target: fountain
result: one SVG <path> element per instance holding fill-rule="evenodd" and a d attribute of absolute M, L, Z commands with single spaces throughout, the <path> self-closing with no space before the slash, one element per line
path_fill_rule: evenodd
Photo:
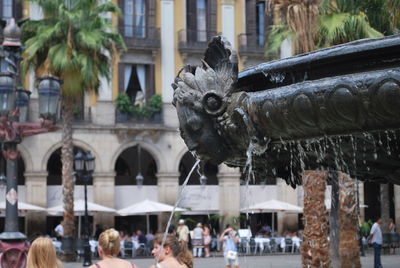
<path fill-rule="evenodd" d="M 181 135 L 190 151 L 194 151 L 200 159 L 207 160 L 217 164 L 224 162 L 229 166 L 242 167 L 246 165 L 248 147 L 252 146 L 253 170 L 260 177 L 281 177 L 294 187 L 301 184 L 300 171 L 307 169 L 330 169 L 343 170 L 354 178 L 369 180 L 389 181 L 400 185 L 400 176 L 396 176 L 400 166 L 400 160 L 398 148 L 398 138 L 400 123 L 400 35 L 378 39 L 357 41 L 285 59 L 264 63 L 238 74 L 237 57 L 235 52 L 224 38 L 220 36 L 214 38 L 209 45 L 201 67 L 185 66 L 173 83 L 174 93 L 174 104 L 178 112 Z"/>
<path fill-rule="evenodd" d="M 327 179 L 332 185 L 332 207 L 330 215 L 331 259 L 325 257 L 330 246 L 323 234 L 312 233 L 315 227 L 304 231 L 308 236 L 302 247 L 304 267 L 339 267 L 339 257 L 343 267 L 360 267 L 357 248 L 351 255 L 345 250 L 351 245 L 352 250 L 357 243 L 357 223 L 355 190 L 355 179 L 400 184 L 400 152 L 399 148 L 400 110 L 400 35 L 377 39 L 361 40 L 285 59 L 265 63 L 239 73 L 236 53 L 226 39 L 220 36 L 214 37 L 206 50 L 202 67 L 184 66 L 171 86 L 175 89 L 173 103 L 176 107 L 180 124 L 180 133 L 190 151 L 195 152 L 199 159 L 219 164 L 223 162 L 229 166 L 240 167 L 261 179 L 281 177 L 293 187 L 304 184 L 305 198 L 304 210 L 306 227 L 317 221 L 321 230 L 327 230 L 327 213 L 323 203 L 323 196 L 316 201 L 311 196 L 324 193 Z"/>

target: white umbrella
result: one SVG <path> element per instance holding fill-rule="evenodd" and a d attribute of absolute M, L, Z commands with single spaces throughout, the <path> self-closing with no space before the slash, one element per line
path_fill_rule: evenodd
<path fill-rule="evenodd" d="M 252 212 L 252 213 L 256 212 L 260 213 L 265 212 L 271 212 L 272 214 L 272 235 L 274 231 L 274 213 L 277 212 L 289 212 L 300 213 L 304 210 L 301 207 L 284 202 L 273 199 L 268 201 L 256 204 L 248 207 L 241 210 L 243 212 Z"/>
<path fill-rule="evenodd" d="M 112 213 L 117 211 L 115 209 L 107 207 L 91 202 L 87 201 L 88 212 L 108 212 Z M 78 214 L 83 215 L 85 211 L 85 201 L 81 199 L 76 199 L 78 200 L 74 200 L 74 213 Z M 49 208 L 47 210 L 49 214 L 56 215 L 62 214 L 64 211 L 64 206 L 65 205 L 61 204 L 60 205 Z"/>
<path fill-rule="evenodd" d="M 42 207 L 34 205 L 29 204 L 24 202 L 18 201 L 18 210 L 21 211 L 46 211 L 46 209 Z M 6 207 L 5 201 L 1 201 L 3 202 L 0 202 L 0 210 L 3 211 L 7 208 Z"/>
<path fill-rule="evenodd" d="M 135 215 L 146 215 L 147 234 L 148 232 L 149 234 L 149 215 L 161 213 L 159 212 L 172 212 L 174 208 L 173 206 L 166 204 L 146 199 L 145 200 L 134 204 L 122 209 L 121 209 L 116 212 L 122 216 Z M 185 211 L 185 209 L 176 206 L 175 211 Z"/>
<path fill-rule="evenodd" d="M 81 221 L 80 217 L 85 214 L 85 201 L 81 199 L 76 199 L 78 200 L 74 200 L 74 214 L 78 215 L 79 219 L 78 228 L 78 237 L 80 237 L 81 229 Z M 88 201 L 87 204 L 88 212 L 92 213 L 95 212 L 106 212 L 111 213 L 116 212 L 116 210 L 112 208 L 107 207 L 91 202 Z M 59 215 L 64 213 L 64 206 L 62 203 L 61 205 L 55 206 L 47 209 L 47 212 L 52 215 Z"/>

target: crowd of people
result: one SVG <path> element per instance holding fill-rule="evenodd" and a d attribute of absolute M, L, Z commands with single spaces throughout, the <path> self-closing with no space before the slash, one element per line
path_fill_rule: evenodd
<path fill-rule="evenodd" d="M 176 230 L 172 225 L 167 234 L 154 234 L 152 233 L 144 234 L 140 229 L 130 235 L 125 231 L 118 231 L 112 228 L 104 231 L 98 224 L 96 228 L 95 236 L 98 240 L 97 252 L 101 260 L 89 267 L 91 268 L 136 268 L 138 267 L 134 264 L 119 257 L 124 257 L 124 246 L 125 242 L 129 242 L 147 245 L 151 244 L 151 253 L 155 259 L 155 265 L 150 266 L 150 268 L 165 268 L 169 267 L 184 268 L 193 268 L 193 257 L 210 257 L 211 231 L 209 226 L 198 223 L 191 232 L 185 222 L 185 220 L 180 219 Z M 27 268 L 57 268 L 61 267 L 61 263 L 57 258 L 56 250 L 53 243 L 52 239 L 48 237 L 38 237 L 31 244 L 27 259 Z M 239 237 L 237 233 L 232 227 L 228 226 L 220 236 L 219 240 L 223 245 L 223 249 L 225 262 L 228 268 L 238 268 L 239 266 L 237 254 Z M 58 238 L 62 238 L 64 231 L 61 223 L 55 228 L 55 232 Z"/>

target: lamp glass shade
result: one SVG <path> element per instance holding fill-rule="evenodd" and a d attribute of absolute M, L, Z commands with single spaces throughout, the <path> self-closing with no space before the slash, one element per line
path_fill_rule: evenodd
<path fill-rule="evenodd" d="M 9 112 L 15 109 L 15 92 L 14 90 L 15 80 L 13 76 L 8 74 L 0 74 L 0 115 L 7 116 Z"/>
<path fill-rule="evenodd" d="M 82 172 L 84 169 L 85 159 L 83 153 L 79 151 L 74 157 L 75 170 L 79 172 Z"/>
<path fill-rule="evenodd" d="M 30 95 L 31 93 L 22 89 L 18 89 L 17 91 L 16 98 L 16 108 L 20 109 L 19 110 L 19 122 L 27 122 L 28 117 L 29 105 Z"/>
<path fill-rule="evenodd" d="M 95 157 L 90 153 L 92 152 L 88 152 L 86 155 L 85 161 L 86 169 L 89 172 L 93 172 L 95 168 Z"/>
<path fill-rule="evenodd" d="M 143 175 L 139 172 L 137 176 L 136 177 L 136 181 L 137 185 L 142 186 L 143 184 L 144 179 Z"/>
<path fill-rule="evenodd" d="M 39 101 L 39 111 L 40 117 L 45 119 L 52 120 L 57 120 L 58 110 L 59 105 L 60 93 L 61 81 L 55 77 L 48 76 L 40 79 L 38 87 Z"/>
<path fill-rule="evenodd" d="M 206 185 L 207 183 L 207 177 L 205 175 L 201 175 L 200 178 L 200 184 L 202 185 Z"/>

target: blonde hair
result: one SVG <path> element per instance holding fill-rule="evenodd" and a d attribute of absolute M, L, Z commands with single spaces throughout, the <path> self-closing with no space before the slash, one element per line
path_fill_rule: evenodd
<path fill-rule="evenodd" d="M 99 244 L 103 251 L 106 256 L 117 256 L 120 251 L 120 240 L 118 231 L 112 228 L 110 228 L 101 233 L 99 237 Z"/>
<path fill-rule="evenodd" d="M 177 237 L 173 235 L 167 235 L 164 245 L 164 247 L 169 247 L 171 250 L 172 255 L 180 264 L 184 264 L 189 268 L 193 268 L 193 258 L 191 253 L 188 249 L 187 245 L 185 241 L 179 241 Z M 152 243 L 161 245 L 162 243 L 163 238 L 163 234 L 157 234 Z"/>
<path fill-rule="evenodd" d="M 43 237 L 38 237 L 31 245 L 28 253 L 27 260 L 27 268 L 56 268 L 61 267 L 61 262 L 57 259 L 56 254 L 55 248 L 52 242 L 49 238 Z"/>

